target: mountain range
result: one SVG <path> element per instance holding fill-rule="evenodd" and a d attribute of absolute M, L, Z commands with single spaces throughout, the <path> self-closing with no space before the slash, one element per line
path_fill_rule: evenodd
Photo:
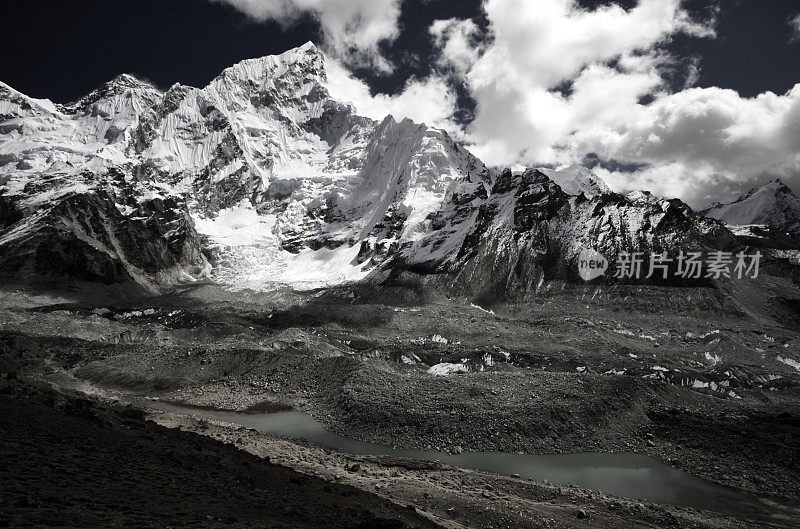
<path fill-rule="evenodd" d="M 587 168 L 499 170 L 487 166 L 442 130 L 388 116 L 380 122 L 359 115 L 351 104 L 331 98 L 323 54 L 310 43 L 280 55 L 246 60 L 227 69 L 202 89 L 176 84 L 164 92 L 129 75 L 121 75 L 73 103 L 63 105 L 29 97 L 0 82 L 0 264 L 7 279 L 69 278 L 109 284 L 132 282 L 150 291 L 207 278 L 235 288 L 269 289 L 284 283 L 304 289 L 355 280 L 433 284 L 478 297 L 518 297 L 532 294 L 550 278 L 577 279 L 576 257 L 584 247 L 598 250 L 611 259 L 626 251 L 660 252 L 679 248 L 730 249 L 742 243 L 724 224 L 766 224 L 796 236 L 800 230 L 798 198 L 777 180 L 725 206 L 717 205 L 699 215 L 678 199 L 665 200 L 646 192 L 618 195 Z"/>

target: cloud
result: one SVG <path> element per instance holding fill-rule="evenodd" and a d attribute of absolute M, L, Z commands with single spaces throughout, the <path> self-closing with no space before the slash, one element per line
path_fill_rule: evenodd
<path fill-rule="evenodd" d="M 792 42 L 800 40 L 800 11 L 797 14 L 789 18 L 788 23 L 792 30 L 792 34 L 790 38 L 790 42 Z"/>
<path fill-rule="evenodd" d="M 492 41 L 466 73 L 467 87 L 477 103 L 476 117 L 469 127 L 470 137 L 479 153 L 490 163 L 558 163 L 563 141 L 580 125 L 595 121 L 607 122 L 637 103 L 639 97 L 661 88 L 664 83 L 658 69 L 670 60 L 655 48 L 679 30 L 707 36 L 712 32 L 691 22 L 675 0 L 643 0 L 633 9 L 627 11 L 614 4 L 601 7 L 593 11 L 580 9 L 576 2 L 568 0 L 540 0 L 534 4 L 521 0 L 488 0 L 485 5 Z M 566 97 L 559 89 L 566 83 L 570 84 L 572 94 Z M 617 63 L 615 67 L 606 65 L 613 60 Z"/>
<path fill-rule="evenodd" d="M 700 57 L 692 57 L 689 62 L 687 68 L 687 73 L 686 78 L 684 82 L 683 88 L 685 89 L 693 87 L 697 85 L 700 79 L 701 68 L 700 65 Z"/>
<path fill-rule="evenodd" d="M 435 45 L 441 50 L 437 61 L 440 66 L 454 68 L 456 72 L 463 75 L 478 59 L 481 49 L 478 39 L 480 32 L 477 25 L 471 20 L 459 20 L 454 18 L 445 20 L 436 20 L 428 30 L 433 37 Z"/>
<path fill-rule="evenodd" d="M 796 183 L 800 170 L 800 83 L 786 95 L 778 95 L 768 92 L 753 98 L 741 98 L 735 91 L 716 88 L 696 88 L 658 98 L 651 105 L 639 107 L 618 125 L 619 134 L 609 135 L 607 127 L 599 127 L 572 135 L 576 152 L 596 152 L 601 158 L 650 164 L 647 168 L 635 174 L 620 172 L 606 174 L 617 185 L 624 188 L 645 187 L 663 195 L 681 197 L 693 204 L 702 205 L 721 197 L 739 194 L 745 181 L 781 176 Z"/>
<path fill-rule="evenodd" d="M 453 117 L 457 110 L 457 101 L 445 78 L 441 75 L 433 74 L 424 79 L 412 78 L 408 80 L 401 91 L 395 95 L 381 94 L 372 95 L 368 84 L 355 77 L 339 60 L 326 56 L 327 88 L 334 99 L 351 102 L 355 107 L 358 114 L 377 120 L 381 120 L 390 114 L 397 120 L 408 118 L 414 121 L 445 129 L 459 139 L 464 139 L 460 126 L 456 124 Z"/>
<path fill-rule="evenodd" d="M 715 36 L 713 21 L 693 21 L 677 0 L 641 0 L 629 10 L 611 3 L 592 10 L 581 8 L 575 0 L 486 0 L 484 7 L 489 26 L 485 40 L 478 39 L 473 21 L 444 20 L 434 23 L 430 31 L 440 51 L 439 61 L 451 65 L 476 103 L 475 117 L 464 133 L 472 151 L 491 165 L 538 164 L 564 165 L 591 158 L 617 170 L 597 169 L 619 191 L 646 188 L 668 196 L 678 196 L 697 206 L 719 196 L 736 194 L 752 180 L 780 176 L 800 184 L 800 84 L 785 95 L 766 93 L 754 98 L 741 98 L 735 91 L 716 88 L 695 88 L 701 65 L 694 59 L 683 65 L 665 52 L 665 45 L 678 33 L 708 39 Z M 686 77 L 675 84 L 676 74 Z"/>
<path fill-rule="evenodd" d="M 285 25 L 293 24 L 303 16 L 310 15 L 319 22 L 323 34 L 326 51 L 340 58 L 349 64 L 359 66 L 371 66 L 383 72 L 390 72 L 393 66 L 380 54 L 379 43 L 386 41 L 393 41 L 399 33 L 398 24 L 400 13 L 400 0 L 210 0 L 214 2 L 228 4 L 252 18 L 260 21 L 273 20 Z"/>

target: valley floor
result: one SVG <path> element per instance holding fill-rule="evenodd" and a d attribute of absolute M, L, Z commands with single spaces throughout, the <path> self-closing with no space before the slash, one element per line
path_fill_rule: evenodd
<path fill-rule="evenodd" d="M 0 359 L 4 461 L 1 511 L 6 525 L 103 526 L 108 518 L 128 526 L 407 527 L 793 527 L 800 517 L 800 371 L 800 340 L 793 284 L 759 284 L 758 295 L 743 289 L 592 288 L 559 284 L 527 303 L 486 306 L 400 288 L 345 287 L 311 292 L 230 293 L 208 284 L 160 298 L 130 298 L 77 291 L 54 294 L 7 288 L 0 304 Z M 639 452 L 690 473 L 765 500 L 762 508 L 720 513 L 607 496 L 600 493 L 411 460 L 348 455 L 206 419 L 200 413 L 207 408 L 246 411 L 300 410 L 310 414 L 332 431 L 349 437 L 404 448 L 535 453 L 588 452 Z M 157 407 L 157 401 L 197 406 L 198 413 L 176 413 Z M 125 482 L 142 484 L 128 497 L 108 496 Z"/>

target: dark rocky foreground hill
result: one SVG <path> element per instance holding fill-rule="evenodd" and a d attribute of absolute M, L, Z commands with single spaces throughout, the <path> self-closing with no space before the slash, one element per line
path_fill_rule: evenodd
<path fill-rule="evenodd" d="M 0 380 L 0 458 L 0 527 L 200 527 L 285 528 L 418 529 L 440 527 L 407 507 L 402 507 L 352 487 L 324 481 L 266 461 L 206 437 L 166 428 L 142 419 L 144 414 L 134 409 L 107 409 L 95 401 L 12 380 Z"/>

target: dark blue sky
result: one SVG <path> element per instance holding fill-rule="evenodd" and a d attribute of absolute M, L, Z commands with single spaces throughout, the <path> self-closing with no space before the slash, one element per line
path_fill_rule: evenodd
<path fill-rule="evenodd" d="M 242 59 L 281 52 L 310 40 L 320 42 L 319 26 L 309 17 L 286 29 L 272 22 L 254 23 L 228 6 L 200 0 L 147 0 L 125 1 L 93 0 L 6 0 L 0 4 L 0 17 L 4 22 L 0 40 L 5 51 L 0 66 L 0 79 L 28 95 L 64 102 L 75 99 L 121 72 L 132 73 L 165 88 L 176 82 L 196 86 L 204 85 L 225 68 Z M 716 2 L 723 6 L 718 13 L 718 39 L 678 38 L 670 44 L 670 51 L 681 58 L 700 57 L 700 86 L 718 86 L 737 90 L 742 96 L 752 96 L 767 90 L 784 93 L 800 80 L 800 41 L 789 43 L 790 30 L 786 20 L 800 10 L 798 0 L 687 0 L 686 7 L 703 18 L 708 16 Z M 431 68 L 432 43 L 427 29 L 434 20 L 454 17 L 481 20 L 481 1 L 407 0 L 403 2 L 400 37 L 382 51 L 398 67 L 392 75 L 382 76 L 366 70 L 357 72 L 376 91 L 392 93 L 400 89 L 411 75 L 424 76 Z M 606 2 L 581 0 L 586 7 Z M 634 0 L 620 0 L 622 6 L 635 4 Z"/>

